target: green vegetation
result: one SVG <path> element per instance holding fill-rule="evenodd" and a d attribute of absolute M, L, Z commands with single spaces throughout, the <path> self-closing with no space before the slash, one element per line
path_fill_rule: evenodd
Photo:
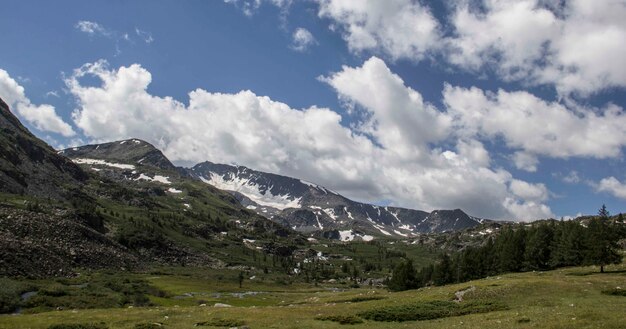
<path fill-rule="evenodd" d="M 194 325 L 199 326 L 203 326 L 224 327 L 230 328 L 233 327 L 237 327 L 242 326 L 246 324 L 245 321 L 237 320 L 233 319 L 229 319 L 215 318 L 217 319 L 213 319 L 206 321 L 199 322 Z"/>
<path fill-rule="evenodd" d="M 440 318 L 464 315 L 478 313 L 483 313 L 508 309 L 506 305 L 500 302 L 494 301 L 472 301 L 464 303 L 458 303 L 451 301 L 429 301 L 397 306 L 385 307 L 364 312 L 359 314 L 363 318 L 376 321 L 398 322 L 436 319 Z"/>
<path fill-rule="evenodd" d="M 362 319 L 356 316 L 352 315 L 330 315 L 328 316 L 320 316 L 315 318 L 316 320 L 325 321 L 329 321 L 336 322 L 340 324 L 344 325 L 348 324 L 349 325 L 364 323 Z"/>
<path fill-rule="evenodd" d="M 481 247 L 470 247 L 451 256 L 445 253 L 440 256 L 437 264 L 424 267 L 417 274 L 410 260 L 397 265 L 389 282 L 389 289 L 396 291 L 406 290 L 431 285 L 442 285 L 467 281 L 508 272 L 516 272 L 536 270 L 548 270 L 565 266 L 595 265 L 599 267 L 602 274 L 606 265 L 622 263 L 622 256 L 619 252 L 618 240 L 626 236 L 626 230 L 622 222 L 610 221 L 608 212 L 603 205 L 598 217 L 590 219 L 586 227 L 575 221 L 545 221 L 529 224 L 508 225 L 495 239 L 489 238 Z"/>
<path fill-rule="evenodd" d="M 574 267 L 542 272 L 512 273 L 464 283 L 397 292 L 373 287 L 349 288 L 349 284 L 331 283 L 308 284 L 295 282 L 288 286 L 281 285 L 268 276 L 262 281 L 246 281 L 242 289 L 238 288 L 238 270 L 223 270 L 182 267 L 162 267 L 142 273 L 81 273 L 80 278 L 64 279 L 69 281 L 44 280 L 50 285 L 57 283 L 63 285 L 84 283 L 89 279 L 90 285 L 84 288 L 73 287 L 65 289 L 91 289 L 93 279 L 103 281 L 116 275 L 126 276 L 132 282 L 143 281 L 165 293 L 164 297 L 148 295 L 153 305 L 138 307 L 120 307 L 89 309 L 71 308 L 34 313 L 29 313 L 27 308 L 22 315 L 0 315 L 0 328 L 13 329 L 24 328 L 43 329 L 60 324 L 101 324 L 112 329 L 133 329 L 162 324 L 161 328 L 176 329 L 190 328 L 199 323 L 219 319 L 240 321 L 253 328 L 337 328 L 346 326 L 334 320 L 359 319 L 364 322 L 348 325 L 355 328 L 451 328 L 463 322 L 463 327 L 492 329 L 524 327 L 530 325 L 537 328 L 623 328 L 623 311 L 626 307 L 626 298 L 606 293 L 622 289 L 626 278 L 626 264 L 606 266 L 604 274 L 596 267 Z M 365 316 L 380 314 L 381 309 L 387 313 L 386 319 L 432 318 L 436 319 L 399 322 L 376 321 Z M 465 293 L 461 302 L 452 302 L 457 291 L 466 291 L 469 286 L 476 288 Z M 369 297 L 384 297 L 360 302 L 346 302 L 352 299 L 365 299 Z M 43 280 L 26 280 L 27 284 L 35 283 L 44 284 Z M 212 307 L 216 303 L 228 304 L 233 307 Z M 413 312 L 406 315 L 399 314 L 398 309 Z"/>
<path fill-rule="evenodd" d="M 108 327 L 103 323 L 83 323 L 81 324 L 57 324 L 49 326 L 48 329 L 108 329 Z"/>

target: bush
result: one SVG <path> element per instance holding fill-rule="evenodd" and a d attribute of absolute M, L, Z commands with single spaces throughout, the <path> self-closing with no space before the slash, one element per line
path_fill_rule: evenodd
<path fill-rule="evenodd" d="M 329 316 L 322 316 L 314 318 L 317 320 L 324 321 L 330 321 L 337 322 L 342 325 L 347 324 L 358 324 L 363 323 L 362 319 L 356 316 L 352 315 L 333 315 Z"/>
<path fill-rule="evenodd" d="M 206 321 L 201 322 L 194 324 L 197 326 L 206 326 L 223 327 L 227 327 L 229 328 L 242 326 L 246 324 L 245 322 L 241 320 L 231 319 L 227 319 L 215 318 L 217 319 L 213 319 Z"/>
<path fill-rule="evenodd" d="M 484 313 L 494 311 L 508 309 L 505 305 L 492 301 L 473 301 L 462 303 L 458 303 L 450 301 L 428 301 L 405 305 L 380 308 L 360 313 L 359 316 L 369 320 L 390 322 L 395 321 L 400 322 L 405 321 L 428 320 L 477 313 Z"/>
<path fill-rule="evenodd" d="M 57 324 L 49 326 L 48 329 L 108 329 L 108 327 L 105 323 L 101 322 L 102 323 L 96 323 L 74 324 Z"/>
<path fill-rule="evenodd" d="M 604 290 L 603 289 L 602 294 L 610 295 L 615 296 L 626 296 L 626 290 L 624 289 L 620 289 L 614 288 L 616 289 Z"/>

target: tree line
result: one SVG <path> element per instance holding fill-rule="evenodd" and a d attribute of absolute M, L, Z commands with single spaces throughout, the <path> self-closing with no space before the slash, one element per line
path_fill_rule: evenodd
<path fill-rule="evenodd" d="M 489 237 L 483 245 L 478 247 L 470 247 L 452 255 L 445 253 L 440 256 L 437 263 L 416 270 L 411 261 L 407 260 L 399 264 L 393 269 L 392 276 L 388 283 L 389 290 L 397 291 L 417 288 L 429 285 L 442 285 L 473 280 L 508 272 L 516 272 L 538 270 L 549 270 L 566 266 L 597 265 L 602 273 L 606 265 L 620 263 L 622 259 L 618 242 L 622 238 L 626 237 L 626 230 L 622 214 L 610 219 L 609 213 L 603 204 L 598 216 L 589 220 L 588 225 L 578 221 L 559 221 L 553 220 L 524 225 L 506 225 L 496 237 Z"/>

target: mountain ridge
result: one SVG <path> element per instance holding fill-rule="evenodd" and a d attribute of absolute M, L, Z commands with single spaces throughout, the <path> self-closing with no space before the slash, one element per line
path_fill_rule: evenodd
<path fill-rule="evenodd" d="M 437 210 L 430 212 L 413 209 L 389 206 L 385 207 L 353 201 L 332 190 L 317 184 L 293 177 L 259 171 L 243 166 L 216 163 L 209 161 L 199 163 L 189 168 L 175 167 L 157 148 L 140 139 L 132 138 L 126 140 L 81 146 L 63 150 L 59 152 L 79 162 L 98 160 L 120 161 L 126 164 L 140 165 L 176 171 L 187 176 L 230 193 L 246 208 L 289 228 L 312 235 L 340 237 L 350 240 L 354 238 L 366 240 L 374 236 L 396 238 L 407 238 L 423 233 L 435 233 L 459 230 L 479 225 L 483 220 L 467 215 L 461 209 L 447 210 Z M 138 173 L 134 172 L 125 174 L 131 179 L 137 179 Z M 147 161 L 146 153 L 150 153 L 154 156 Z"/>

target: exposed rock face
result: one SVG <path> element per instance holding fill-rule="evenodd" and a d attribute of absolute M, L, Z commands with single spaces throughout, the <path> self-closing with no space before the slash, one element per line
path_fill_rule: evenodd
<path fill-rule="evenodd" d="M 40 197 L 56 199 L 71 199 L 82 183 L 89 177 L 81 168 L 65 157 L 58 155 L 55 150 L 29 132 L 10 111 L 6 103 L 0 99 L 0 192 L 19 194 L 26 194 Z"/>

